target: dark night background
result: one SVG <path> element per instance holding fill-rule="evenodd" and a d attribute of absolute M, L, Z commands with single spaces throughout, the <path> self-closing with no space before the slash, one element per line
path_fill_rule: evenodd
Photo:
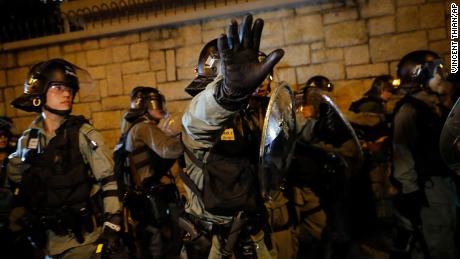
<path fill-rule="evenodd" d="M 59 13 L 59 9 L 60 1 L 40 0 L 0 0 L 0 42 L 4 43 L 23 39 L 43 36 L 57 33 L 62 30 L 62 24 Z"/>

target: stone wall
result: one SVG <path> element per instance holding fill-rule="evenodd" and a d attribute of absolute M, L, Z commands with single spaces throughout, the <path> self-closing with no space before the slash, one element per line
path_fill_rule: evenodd
<path fill-rule="evenodd" d="M 275 80 L 285 80 L 297 88 L 303 84 L 313 75 L 322 74 L 333 80 L 336 86 L 332 96 L 341 108 L 346 109 L 352 100 L 358 99 L 370 85 L 373 77 L 384 74 L 395 74 L 395 68 L 399 58 L 410 51 L 420 49 L 431 49 L 443 55 L 447 62 L 450 44 L 449 35 L 450 1 L 410 0 L 359 0 L 355 3 L 341 4 L 316 4 L 256 13 L 254 17 L 266 19 L 261 48 L 267 53 L 276 48 L 283 48 L 286 54 L 277 66 L 275 72 Z M 57 57 L 66 59 L 89 71 L 95 81 L 93 87 L 83 86 L 76 99 L 73 113 L 84 115 L 92 120 L 93 125 L 102 132 L 110 146 L 114 146 L 119 136 L 119 123 L 122 115 L 129 106 L 129 93 L 134 86 L 141 85 L 155 86 L 166 95 L 168 109 L 172 112 L 184 111 L 190 97 L 182 90 L 194 77 L 194 69 L 198 55 L 203 45 L 225 31 L 230 17 L 218 18 L 145 31 L 68 43 L 12 52 L 0 53 L 0 114 L 12 117 L 17 127 L 23 131 L 35 116 L 12 108 L 9 104 L 11 100 L 22 93 L 24 78 L 31 65 L 43 60 Z"/>

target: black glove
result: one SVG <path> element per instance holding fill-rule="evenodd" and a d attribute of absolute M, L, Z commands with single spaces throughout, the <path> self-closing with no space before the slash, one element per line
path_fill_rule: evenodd
<path fill-rule="evenodd" d="M 264 23 L 262 19 L 257 19 L 251 29 L 253 19 L 251 15 L 246 15 L 238 33 L 238 23 L 233 19 L 228 28 L 228 37 L 224 34 L 218 38 L 218 46 L 219 54 L 222 60 L 222 72 L 224 79 L 218 87 L 214 96 L 217 102 L 223 107 L 229 110 L 235 110 L 239 109 L 262 82 L 285 53 L 282 49 L 278 49 L 272 52 L 264 61 L 260 62 L 258 58 L 261 35 Z"/>
<path fill-rule="evenodd" d="M 103 227 L 103 231 L 97 242 L 99 244 L 103 244 L 108 254 L 114 254 L 118 253 L 122 250 L 121 239 L 121 233 L 122 217 L 118 214 L 107 215 Z"/>
<path fill-rule="evenodd" d="M 417 226 L 421 225 L 421 212 L 422 206 L 428 206 L 427 200 L 425 194 L 422 190 L 419 190 L 411 193 L 401 194 L 396 200 L 396 206 L 401 215 L 405 217 L 410 220 L 413 224 Z"/>

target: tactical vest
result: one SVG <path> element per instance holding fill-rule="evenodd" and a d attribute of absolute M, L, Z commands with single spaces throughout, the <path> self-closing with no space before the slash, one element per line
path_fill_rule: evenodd
<path fill-rule="evenodd" d="M 124 205 L 129 209 L 131 218 L 136 221 L 150 224 L 159 227 L 171 219 L 172 215 L 176 211 L 175 206 L 180 203 L 179 195 L 175 184 L 164 184 L 160 181 L 163 176 L 168 175 L 169 170 L 177 159 L 166 159 L 161 157 L 145 144 L 137 148 L 130 152 L 125 149 L 126 139 L 130 136 L 132 127 L 139 123 L 144 123 L 145 118 L 141 117 L 133 122 L 120 141 L 122 145 L 122 149 L 126 151 L 125 160 L 129 159 L 129 169 L 122 174 L 129 174 L 128 177 L 123 177 L 127 190 L 123 198 Z M 151 175 L 141 181 L 138 170 L 148 165 Z"/>
<path fill-rule="evenodd" d="M 166 159 L 161 157 L 148 147 L 148 146 L 144 146 L 134 150 L 128 155 L 131 159 L 130 160 L 131 164 L 136 170 L 136 171 L 146 166 L 150 166 L 153 178 L 157 180 L 166 175 L 176 160 L 177 159 Z"/>
<path fill-rule="evenodd" d="M 448 176 L 451 170 L 446 166 L 441 157 L 439 149 L 439 142 L 444 120 L 438 115 L 425 103 L 411 96 L 407 95 L 396 104 L 394 111 L 395 116 L 403 105 L 409 105 L 416 109 L 416 114 L 415 122 L 416 126 L 416 132 L 410 134 L 415 134 L 415 141 L 414 145 L 410 150 L 414 160 L 415 165 L 415 169 L 418 175 L 419 183 L 422 184 L 432 176 Z"/>
<path fill-rule="evenodd" d="M 25 198 L 27 207 L 39 213 L 52 214 L 53 212 L 57 213 L 67 208 L 78 209 L 84 208 L 89 199 L 92 182 L 88 174 L 88 168 L 80 152 L 79 145 L 79 130 L 83 123 L 88 121 L 82 116 L 70 116 L 56 131 L 56 135 L 43 150 L 43 152 L 35 154 L 31 159 L 30 163 L 31 167 L 24 173 L 22 183 L 23 194 Z M 31 135 L 29 135 L 28 144 L 31 139 Z"/>
<path fill-rule="evenodd" d="M 151 170 L 152 175 L 152 179 L 148 180 L 154 180 L 154 182 L 158 182 L 162 177 L 166 175 L 176 160 L 177 159 L 166 159 L 161 157 L 156 153 L 147 145 L 141 146 L 128 153 L 129 162 L 130 166 L 130 170 L 136 184 L 139 185 L 142 183 L 135 181 L 136 177 L 135 175 L 138 170 L 144 167 L 149 166 Z M 133 122 L 126 134 L 128 137 L 133 126 L 139 123 L 143 123 L 145 120 L 144 118 L 140 118 L 134 122 Z"/>
<path fill-rule="evenodd" d="M 249 211 L 255 211 L 258 207 L 258 201 L 260 198 L 258 194 L 257 169 L 258 159 L 258 152 L 260 140 L 260 133 L 254 129 L 249 120 L 241 114 L 235 117 L 226 127 L 220 138 L 210 150 L 204 162 L 197 159 L 190 150 L 186 149 L 187 154 L 194 164 L 202 169 L 204 176 L 203 189 L 199 190 L 193 181 L 185 174 L 180 174 L 186 185 L 198 196 L 202 199 L 206 210 L 217 215 L 232 216 L 238 211 L 242 210 Z"/>

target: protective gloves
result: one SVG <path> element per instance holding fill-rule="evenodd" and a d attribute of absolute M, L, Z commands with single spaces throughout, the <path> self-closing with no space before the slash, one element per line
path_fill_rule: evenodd
<path fill-rule="evenodd" d="M 278 49 L 270 53 L 266 59 L 260 62 L 258 58 L 261 35 L 264 23 L 262 19 L 257 19 L 252 27 L 253 20 L 252 15 L 247 15 L 243 20 L 238 35 L 238 23 L 233 19 L 228 28 L 228 35 L 222 34 L 218 39 L 218 48 L 220 57 L 222 61 L 221 65 L 222 69 L 223 79 L 217 87 L 214 97 L 217 102 L 224 108 L 230 110 L 237 110 L 246 102 L 248 98 L 264 80 L 276 64 L 277 64 L 284 54 L 283 49 Z"/>

